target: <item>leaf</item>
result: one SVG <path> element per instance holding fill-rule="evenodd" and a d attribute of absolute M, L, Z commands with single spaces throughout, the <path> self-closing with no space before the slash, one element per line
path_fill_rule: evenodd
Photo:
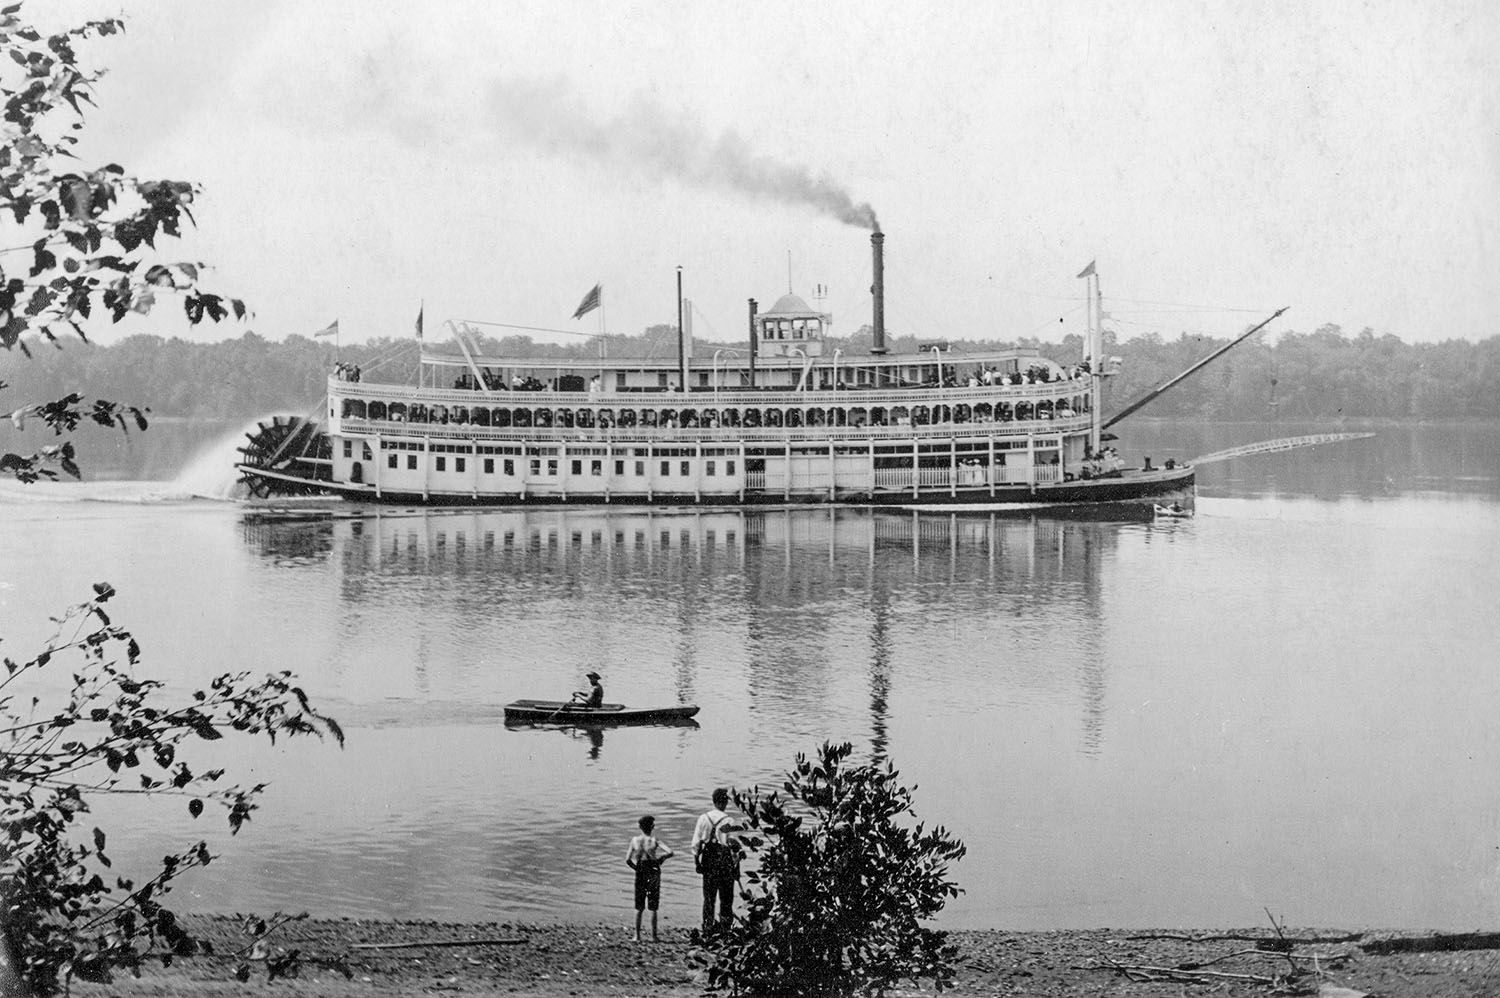
<path fill-rule="evenodd" d="M 106 842 L 106 833 L 100 828 L 96 826 L 93 830 L 93 838 L 96 852 L 103 852 Z"/>
<path fill-rule="evenodd" d="M 189 803 L 188 809 L 192 818 L 196 819 L 201 815 L 204 806 L 202 800 L 194 797 Z"/>

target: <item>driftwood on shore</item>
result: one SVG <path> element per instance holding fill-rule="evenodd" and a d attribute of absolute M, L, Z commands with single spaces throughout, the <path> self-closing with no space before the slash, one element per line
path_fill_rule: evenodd
<path fill-rule="evenodd" d="M 1424 936 L 1397 936 L 1370 940 L 1359 945 L 1362 950 L 1373 955 L 1420 952 L 1435 952 L 1500 949 L 1500 932 L 1481 933 L 1471 932 L 1467 933 L 1436 933 Z"/>
<path fill-rule="evenodd" d="M 520 945 L 526 942 L 525 938 L 506 937 L 497 938 L 454 940 L 424 940 L 405 942 L 375 943 L 351 943 L 349 948 L 364 950 L 385 950 L 411 948 L 458 947 L 495 945 Z"/>
<path fill-rule="evenodd" d="M 1113 971 L 1134 982 L 1169 982 L 1206 984 L 1228 982 L 1251 983 L 1269 986 L 1278 986 L 1282 979 L 1269 976 L 1140 964 L 1127 964 L 1106 956 L 1101 958 L 1099 963 L 1084 966 L 1080 969 Z"/>
<path fill-rule="evenodd" d="M 1366 939 L 1366 933 L 1352 933 L 1343 935 L 1286 936 L 1273 937 L 1240 933 L 1208 934 L 1164 933 L 1145 933 L 1126 936 L 1128 940 L 1172 940 L 1190 942 L 1233 941 L 1253 942 L 1261 951 L 1276 952 L 1290 951 L 1292 947 L 1334 943 L 1356 943 L 1362 951 L 1372 955 L 1500 949 L 1500 932 L 1469 932 L 1465 933 L 1436 933 L 1418 936 L 1390 936 Z"/>
<path fill-rule="evenodd" d="M 1291 949 L 1292 947 L 1336 943 L 1357 943 L 1364 938 L 1364 933 L 1354 933 L 1339 935 L 1285 936 L 1270 937 L 1263 934 L 1254 935 L 1241 933 L 1205 934 L 1164 933 L 1145 933 L 1126 936 L 1127 940 L 1173 940 L 1190 942 L 1239 941 L 1255 943 L 1260 950 L 1273 952 Z"/>

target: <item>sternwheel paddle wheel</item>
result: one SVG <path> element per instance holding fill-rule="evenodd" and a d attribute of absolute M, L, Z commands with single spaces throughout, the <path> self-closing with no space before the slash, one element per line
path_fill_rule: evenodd
<path fill-rule="evenodd" d="M 237 449 L 243 457 L 237 466 L 251 495 L 262 499 L 275 496 L 323 494 L 331 477 L 331 443 L 315 421 L 299 416 L 275 416 L 269 422 L 259 421 L 256 429 L 246 433 L 246 443 Z"/>

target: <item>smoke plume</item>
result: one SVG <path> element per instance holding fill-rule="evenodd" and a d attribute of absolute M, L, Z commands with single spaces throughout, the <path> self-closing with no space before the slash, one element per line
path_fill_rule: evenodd
<path fill-rule="evenodd" d="M 559 155 L 580 157 L 698 186 L 735 191 L 784 203 L 806 205 L 848 224 L 877 231 L 878 221 L 870 203 L 856 203 L 846 189 L 827 175 L 814 175 L 809 169 L 756 153 L 739 134 L 729 129 L 716 138 L 709 135 L 699 122 L 684 114 L 674 116 L 660 106 L 638 96 L 619 116 L 605 120 L 590 112 L 562 81 L 544 82 L 509 80 L 494 83 L 489 95 L 492 123 L 507 137 Z"/>

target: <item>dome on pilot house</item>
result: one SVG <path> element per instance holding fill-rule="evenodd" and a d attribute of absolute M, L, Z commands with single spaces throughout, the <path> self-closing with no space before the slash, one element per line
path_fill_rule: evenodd
<path fill-rule="evenodd" d="M 817 311 L 809 307 L 805 301 L 795 294 L 789 292 L 778 299 L 770 309 L 762 314 L 769 316 L 815 316 L 820 315 Z"/>

